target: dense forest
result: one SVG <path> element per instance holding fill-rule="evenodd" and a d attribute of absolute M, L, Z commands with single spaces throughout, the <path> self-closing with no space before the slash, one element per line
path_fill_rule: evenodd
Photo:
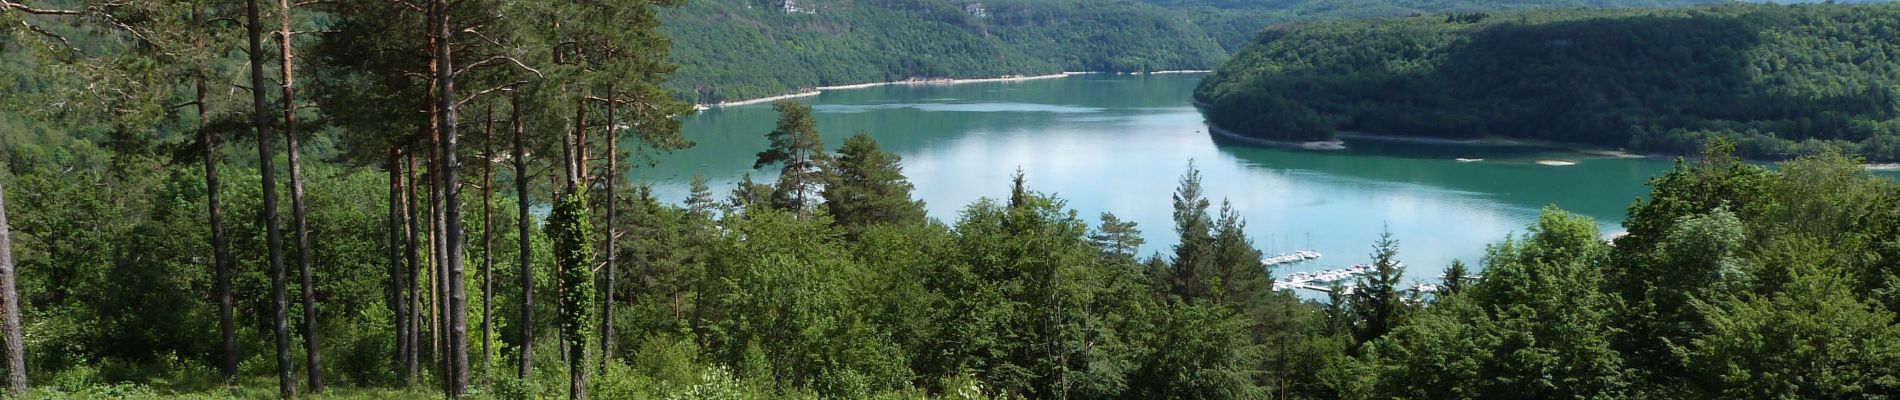
<path fill-rule="evenodd" d="M 1900 28 L 1900 6 L 1815 4 L 1785 6 L 1737 4 L 1698 8 L 1661 10 L 1577 10 L 1453 14 L 1276 26 L 1205 79 L 1195 93 L 1211 122 L 1237 134 L 1277 140 L 1326 140 L 1336 131 L 1445 138 L 1509 137 L 1585 144 L 1647 152 L 1690 153 L 1711 137 L 1732 138 L 1741 156 L 1758 159 L 1782 159 L 1829 152 L 1860 154 L 1877 161 L 1900 160 Z"/>
<path fill-rule="evenodd" d="M 661 13 L 663 32 L 674 41 L 673 61 L 682 67 L 667 86 L 694 102 L 707 104 L 790 93 L 814 87 L 927 78 L 982 78 L 1015 75 L 1040 75 L 1070 71 L 1133 72 L 1210 69 L 1254 39 L 1264 26 L 1285 21 L 1551 7 L 1679 6 L 1714 2 L 1707 0 L 1288 0 L 708 0 L 692 1 Z"/>
<path fill-rule="evenodd" d="M 1419 293 L 1402 284 L 1404 239 L 1366 232 L 1373 273 L 1318 300 L 1275 290 L 1238 209 L 1205 195 L 1199 172 L 1188 159 L 1173 195 L 1173 226 L 1140 227 L 1109 214 L 1084 217 L 1036 187 L 1035 170 L 997 184 L 1011 194 L 962 206 L 953 220 L 928 219 L 896 156 L 865 134 L 823 144 L 809 106 L 775 103 L 780 119 L 767 137 L 754 166 L 777 177 L 714 194 L 702 180 L 685 203 L 665 203 L 623 180 L 630 165 L 687 145 L 676 118 L 693 110 L 662 85 L 672 70 L 658 16 L 670 3 L 461 0 L 457 2 L 68 1 L 33 4 L 5 0 L 0 5 L 0 245 L 0 361 L 9 394 L 45 398 L 785 398 L 1308 398 L 1880 398 L 1900 395 L 1900 182 L 1870 175 L 1850 156 L 1827 152 L 1768 167 L 1741 162 L 1722 139 L 1650 182 L 1652 193 L 1629 207 L 1628 234 L 1607 244 L 1589 219 L 1551 208 L 1520 236 L 1498 238 L 1482 260 L 1410 267 L 1446 271 L 1438 293 Z M 1153 255 L 1135 253 L 1152 235 L 1175 235 L 1179 243 Z"/>

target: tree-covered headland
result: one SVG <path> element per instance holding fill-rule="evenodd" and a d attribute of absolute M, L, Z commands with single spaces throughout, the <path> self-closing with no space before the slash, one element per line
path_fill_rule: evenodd
<path fill-rule="evenodd" d="M 1439 138 L 1524 138 L 1662 153 L 1691 154 L 1708 138 L 1734 140 L 1739 155 L 1753 159 L 1782 159 L 1833 152 L 1861 155 L 1875 161 L 1900 160 L 1900 43 L 1900 6 L 1815 4 L 1785 6 L 1732 4 L 1684 9 L 1564 10 L 1453 14 L 1280 25 L 1268 29 L 1259 40 L 1212 73 L 1195 92 L 1210 122 L 1236 134 L 1275 140 L 1327 140 L 1337 131 Z"/>

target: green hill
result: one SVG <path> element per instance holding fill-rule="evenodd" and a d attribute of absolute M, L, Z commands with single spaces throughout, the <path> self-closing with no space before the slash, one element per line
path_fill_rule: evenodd
<path fill-rule="evenodd" d="M 968 8 L 961 2 L 934 0 L 889 1 L 805 0 L 793 2 L 795 9 L 788 11 L 780 0 L 766 1 L 698 1 L 669 12 L 664 29 L 674 40 L 674 56 L 680 67 L 673 86 L 703 103 L 780 94 L 808 87 L 922 78 L 956 78 L 1046 74 L 1068 70 L 1133 71 L 1207 68 L 1222 59 L 1226 54 L 1200 27 L 1157 7 L 1126 1 L 992 1 Z"/>
<path fill-rule="evenodd" d="M 1548 10 L 1495 15 L 1472 14 L 1296 24 L 1274 28 L 1211 74 L 1195 92 L 1211 122 L 1237 134 L 1280 140 L 1328 139 L 1336 130 L 1447 138 L 1496 136 L 1591 144 L 1657 152 L 1686 152 L 1712 137 L 1735 138 L 1743 155 L 1760 158 L 1783 158 L 1833 149 L 1881 160 L 1900 160 L 1900 26 L 1900 6 L 1815 4 L 1790 6 L 1735 4 L 1701 8 L 1660 10 Z"/>
<path fill-rule="evenodd" d="M 1019 0 L 701 0 L 663 12 L 663 31 L 673 39 L 673 57 L 680 67 L 671 84 L 676 91 L 702 103 L 777 95 L 820 86 L 925 78 L 964 78 L 1046 74 L 1064 71 L 1133 72 L 1178 69 L 1209 69 L 1252 41 L 1265 25 L 1294 20 L 1427 14 L 1440 12 L 1551 7 L 1671 6 L 1704 3 L 1708 0 Z"/>

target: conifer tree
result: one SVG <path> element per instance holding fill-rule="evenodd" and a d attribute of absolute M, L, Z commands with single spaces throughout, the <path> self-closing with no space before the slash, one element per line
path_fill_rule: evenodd
<path fill-rule="evenodd" d="M 1401 279 L 1404 273 L 1404 266 L 1395 259 L 1398 251 L 1398 243 L 1386 229 L 1375 243 L 1372 257 L 1371 271 L 1357 279 L 1356 286 L 1350 296 L 1354 317 L 1357 321 L 1354 336 L 1358 343 L 1364 343 L 1385 335 L 1400 324 L 1404 311 L 1409 307 L 1400 292 Z"/>
<path fill-rule="evenodd" d="M 848 236 L 855 237 L 864 227 L 877 224 L 893 225 L 920 222 L 924 219 L 924 202 L 911 198 L 912 185 L 902 173 L 901 157 L 880 149 L 875 139 L 865 132 L 860 132 L 846 140 L 826 177 L 831 181 L 822 191 L 826 207 L 837 225 L 846 228 Z"/>
<path fill-rule="evenodd" d="M 780 114 L 775 129 L 766 134 L 771 143 L 768 149 L 758 153 L 754 168 L 759 169 L 774 165 L 781 166 L 778 182 L 771 198 L 771 203 L 773 207 L 803 215 L 811 200 L 818 196 L 824 182 L 823 167 L 830 161 L 811 115 L 811 106 L 788 100 L 773 103 L 773 109 Z"/>

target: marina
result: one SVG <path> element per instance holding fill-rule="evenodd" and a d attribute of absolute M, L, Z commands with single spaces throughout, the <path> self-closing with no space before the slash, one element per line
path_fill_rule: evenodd
<path fill-rule="evenodd" d="M 1323 255 L 1319 252 L 1314 250 L 1302 250 L 1294 252 L 1281 254 L 1263 258 L 1261 261 L 1264 266 L 1272 266 L 1284 264 L 1290 264 L 1319 259 Z"/>
<path fill-rule="evenodd" d="M 1325 293 L 1331 292 L 1337 288 L 1350 294 L 1356 284 L 1349 282 L 1358 276 L 1370 274 L 1376 271 L 1376 267 L 1365 264 L 1356 264 L 1347 268 L 1323 270 L 1314 272 L 1295 272 L 1274 280 L 1273 286 L 1274 290 L 1308 290 Z M 1417 282 L 1408 288 L 1415 293 L 1436 293 L 1442 289 L 1440 284 Z M 1397 267 L 1404 268 L 1404 262 L 1396 262 Z M 1345 283 L 1335 286 L 1339 281 Z"/>
<path fill-rule="evenodd" d="M 1328 287 L 1330 283 L 1348 280 L 1360 275 L 1364 275 L 1373 271 L 1374 267 L 1364 264 L 1357 264 L 1350 267 L 1339 269 L 1324 270 L 1315 272 L 1296 272 L 1274 280 L 1274 290 L 1287 290 L 1302 289 L 1326 292 L 1332 291 Z"/>

